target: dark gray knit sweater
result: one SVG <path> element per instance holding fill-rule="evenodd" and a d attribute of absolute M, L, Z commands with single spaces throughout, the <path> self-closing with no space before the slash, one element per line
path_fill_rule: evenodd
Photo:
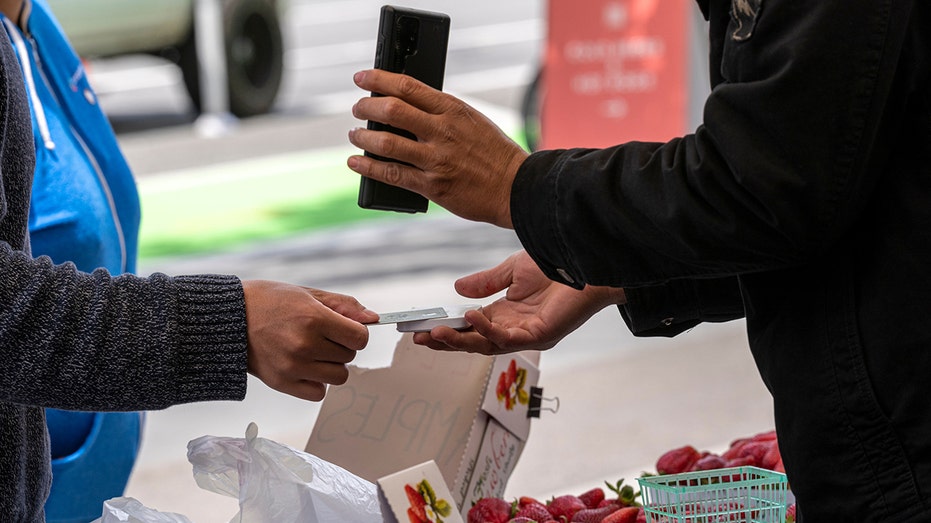
<path fill-rule="evenodd" d="M 240 281 L 234 276 L 209 275 L 174 277 L 157 274 L 144 278 L 128 275 L 113 277 L 101 269 L 91 274 L 78 272 L 72 264 L 53 265 L 48 258 L 31 259 L 26 226 L 35 157 L 30 115 L 19 67 L 5 32 L 0 30 L 0 245 L 0 522 L 44 522 L 43 506 L 50 486 L 50 454 L 43 407 L 83 410 L 151 410 L 194 401 L 243 399 L 246 387 L 246 338 L 244 300 Z"/>

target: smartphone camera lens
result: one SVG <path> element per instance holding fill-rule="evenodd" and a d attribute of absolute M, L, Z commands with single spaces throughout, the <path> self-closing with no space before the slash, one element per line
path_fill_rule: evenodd
<path fill-rule="evenodd" d="M 398 47 L 399 54 L 405 57 L 412 55 L 416 52 L 418 42 L 420 21 L 416 18 L 405 16 L 398 18 L 398 32 L 400 36 L 398 40 Z"/>

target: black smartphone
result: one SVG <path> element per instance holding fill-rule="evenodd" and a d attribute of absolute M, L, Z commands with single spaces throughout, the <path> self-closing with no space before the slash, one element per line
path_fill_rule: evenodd
<path fill-rule="evenodd" d="M 442 90 L 450 25 L 450 17 L 442 13 L 386 5 L 381 8 L 381 12 L 376 49 L 375 68 L 411 76 L 438 90 Z M 368 178 L 362 177 L 357 204 L 362 208 L 410 213 L 427 212 L 428 200 L 417 193 Z M 407 131 L 369 120 L 368 129 L 388 131 L 416 140 L 415 136 Z M 394 160 L 365 152 L 366 156 L 388 161 Z M 371 96 L 380 96 L 377 92 Z"/>

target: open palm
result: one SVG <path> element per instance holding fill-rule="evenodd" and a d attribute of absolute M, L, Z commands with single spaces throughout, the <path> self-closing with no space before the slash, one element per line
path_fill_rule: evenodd
<path fill-rule="evenodd" d="M 468 311 L 465 319 L 473 326 L 472 330 L 460 332 L 447 327 L 436 327 L 429 333 L 420 333 L 414 336 L 414 342 L 439 350 L 457 350 L 491 355 L 526 350 L 548 350 L 604 307 L 625 302 L 623 289 L 591 286 L 578 290 L 550 280 L 524 250 L 512 255 L 496 267 L 464 277 L 456 282 L 456 289 L 461 295 L 471 298 L 485 298 L 506 289 L 505 296 L 477 311 Z"/>

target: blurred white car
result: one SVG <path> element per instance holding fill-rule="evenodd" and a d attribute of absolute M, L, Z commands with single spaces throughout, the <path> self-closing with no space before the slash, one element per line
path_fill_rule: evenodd
<path fill-rule="evenodd" d="M 101 58 L 140 53 L 154 54 L 167 58 L 180 66 L 186 88 L 196 108 L 201 108 L 197 51 L 194 36 L 195 25 L 194 18 L 196 0 L 47 0 L 49 4 L 79 55 L 86 58 Z M 281 0 L 220 0 L 223 12 L 223 28 L 227 61 L 228 89 L 230 110 L 235 116 L 244 117 L 265 113 L 272 108 L 280 86 L 283 69 L 283 42 L 280 22 Z"/>

